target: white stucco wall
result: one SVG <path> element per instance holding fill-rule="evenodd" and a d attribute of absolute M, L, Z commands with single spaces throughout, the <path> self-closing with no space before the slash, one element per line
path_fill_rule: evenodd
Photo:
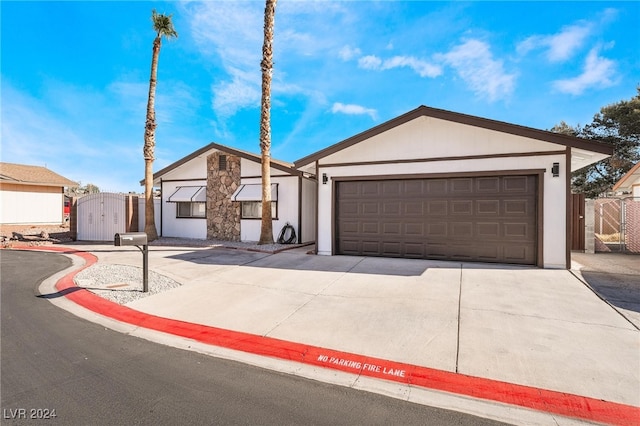
<path fill-rule="evenodd" d="M 202 239 L 206 239 L 207 233 L 206 218 L 177 218 L 176 215 L 177 204 L 172 202 L 167 202 L 167 199 L 176 191 L 178 186 L 206 186 L 206 178 L 199 180 L 195 180 L 171 182 L 163 182 L 162 187 L 162 223 L 161 232 L 163 237 L 176 237 Z M 206 166 L 201 172 L 206 172 Z"/>
<path fill-rule="evenodd" d="M 302 240 L 303 243 L 315 241 L 316 225 L 315 216 L 316 218 L 317 188 L 317 181 L 312 179 L 302 178 L 302 222 L 301 226 Z"/>
<path fill-rule="evenodd" d="M 287 222 L 293 226 L 297 234 L 299 230 L 298 211 L 298 177 L 289 175 L 287 176 L 271 176 L 271 184 L 278 184 L 278 216 L 277 220 L 273 220 L 273 229 L 274 241 L 277 239 L 282 229 Z M 241 241 L 258 241 L 260 237 L 261 219 L 241 219 Z M 260 184 L 262 179 L 255 177 L 253 178 L 241 178 L 241 184 Z M 244 162 L 242 166 L 241 170 L 244 169 Z"/>
<path fill-rule="evenodd" d="M 58 187 L 59 193 L 36 192 L 24 191 L 0 190 L 0 223 L 5 224 L 60 224 L 64 222 L 63 213 L 63 198 L 62 189 Z"/>
<path fill-rule="evenodd" d="M 640 177 L 639 177 L 635 179 L 635 181 L 631 183 L 632 191 L 632 196 L 635 197 L 640 197 Z"/>
<path fill-rule="evenodd" d="M 429 117 L 423 116 L 358 143 L 326 157 L 321 160 L 322 164 L 358 162 L 385 161 L 403 159 L 416 159 L 482 155 L 506 153 L 518 153 L 565 150 L 563 146 L 467 125 Z"/>
<path fill-rule="evenodd" d="M 206 218 L 176 218 L 176 203 L 167 202 L 167 200 L 176 190 L 178 186 L 206 186 L 207 168 L 207 157 L 217 150 L 211 149 L 195 158 L 164 174 L 161 179 L 156 181 L 156 185 L 161 186 L 162 194 L 161 205 L 156 207 L 161 211 L 161 226 L 159 218 L 156 221 L 156 225 L 159 235 L 167 237 L 175 237 L 205 239 L 207 235 Z M 157 219 L 160 212 L 156 210 L 156 217 Z"/>
<path fill-rule="evenodd" d="M 566 268 L 566 163 L 564 154 L 557 154 L 437 161 L 358 165 L 330 166 L 330 164 L 342 164 L 351 162 L 384 161 L 415 158 L 419 159 L 457 157 L 469 155 L 488 155 L 551 151 L 564 151 L 564 146 L 539 141 L 426 117 L 422 117 L 321 159 L 317 177 L 321 181 L 323 172 L 327 174 L 330 182 L 318 185 L 318 227 L 317 248 L 319 254 L 332 255 L 332 221 L 333 179 L 337 177 L 358 176 L 370 176 L 401 175 L 470 172 L 491 172 L 507 170 L 527 170 L 546 169 L 543 178 L 543 218 L 537 219 L 543 223 L 543 264 L 545 268 Z M 560 177 L 553 177 L 550 171 L 554 162 L 560 163 Z"/>

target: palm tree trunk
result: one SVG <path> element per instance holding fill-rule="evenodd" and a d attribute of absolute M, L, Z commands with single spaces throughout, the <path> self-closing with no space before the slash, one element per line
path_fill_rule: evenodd
<path fill-rule="evenodd" d="M 269 244 L 273 243 L 273 229 L 271 205 L 272 204 L 271 191 L 270 168 L 271 129 L 270 124 L 271 90 L 271 83 L 273 63 L 273 50 L 272 46 L 274 34 L 276 0 L 266 0 L 264 23 L 264 31 L 263 58 L 261 62 L 262 76 L 262 93 L 260 131 L 261 163 L 262 187 L 262 213 L 261 230 L 259 244 Z"/>
<path fill-rule="evenodd" d="M 155 145 L 155 131 L 156 127 L 155 112 L 155 96 L 157 77 L 157 68 L 158 60 L 161 44 L 161 38 L 159 34 L 154 40 L 153 47 L 150 81 L 145 126 L 143 154 L 145 162 L 145 231 L 149 242 L 158 238 L 155 222 L 154 208 L 153 187 L 153 168 Z"/>

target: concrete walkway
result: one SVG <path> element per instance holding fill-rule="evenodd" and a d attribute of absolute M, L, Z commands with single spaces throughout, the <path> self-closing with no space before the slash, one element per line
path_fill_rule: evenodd
<path fill-rule="evenodd" d="M 511 266 L 345 256 L 326 257 L 306 254 L 308 247 L 274 254 L 219 248 L 150 247 L 150 269 L 184 284 L 178 288 L 132 302 L 127 307 L 144 314 L 299 344 L 437 370 L 458 378 L 469 376 L 592 399 L 591 404 L 601 400 L 625 411 L 627 418 L 588 417 L 576 406 L 569 416 L 589 420 L 616 423 L 637 415 L 640 420 L 640 331 L 631 321 L 600 298 L 571 271 L 549 270 Z M 527 415 L 497 401 L 492 407 L 473 405 L 465 395 L 471 413 L 523 424 L 576 424 L 558 415 L 540 416 L 530 411 Z M 141 254 L 136 248 L 101 245 L 72 245 L 74 249 L 93 253 L 99 263 L 141 266 Z M 409 399 L 403 389 L 390 390 L 383 382 L 359 378 L 363 388 Z M 422 402 L 437 406 L 449 393 L 428 394 Z M 344 379 L 332 378 L 315 368 L 309 374 L 320 379 L 340 383 Z M 439 405 L 463 410 L 460 405 L 447 402 Z M 413 387 L 414 396 L 420 392 Z"/>

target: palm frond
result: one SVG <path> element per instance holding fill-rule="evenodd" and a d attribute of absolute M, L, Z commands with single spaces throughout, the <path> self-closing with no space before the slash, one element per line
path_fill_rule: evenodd
<path fill-rule="evenodd" d="M 172 21 L 172 14 L 158 14 L 155 9 L 153 9 L 151 18 L 153 23 L 153 28 L 156 32 L 158 36 L 173 37 L 178 37 L 178 33 L 174 29 Z"/>

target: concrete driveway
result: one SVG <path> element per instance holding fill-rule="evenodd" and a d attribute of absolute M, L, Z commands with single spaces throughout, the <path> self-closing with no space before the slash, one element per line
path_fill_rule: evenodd
<path fill-rule="evenodd" d="M 151 269 L 182 282 L 182 287 L 130 303 L 133 309 L 158 316 L 391 360 L 453 372 L 640 406 L 640 331 L 569 271 L 511 266 L 346 256 L 325 257 L 306 254 L 304 249 L 271 254 L 219 248 L 207 249 L 153 247 L 150 256 Z M 139 258 L 125 250 L 109 250 L 104 253 L 96 252 L 101 262 L 139 262 Z"/>

